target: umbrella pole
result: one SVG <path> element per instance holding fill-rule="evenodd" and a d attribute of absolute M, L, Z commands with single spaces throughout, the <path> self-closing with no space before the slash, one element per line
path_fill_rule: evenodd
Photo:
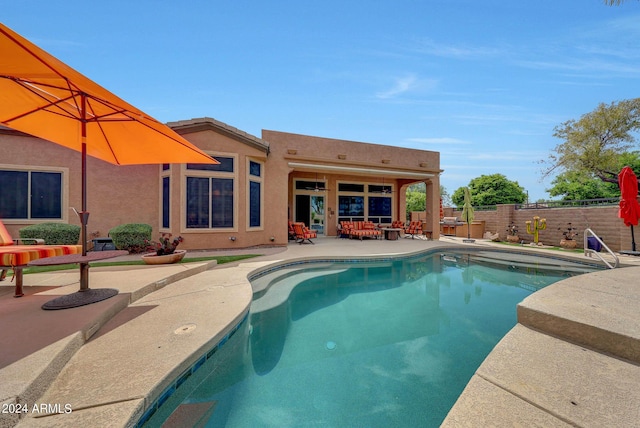
<path fill-rule="evenodd" d="M 632 244 L 632 251 L 636 252 L 636 245 L 634 235 L 633 225 L 630 225 L 631 232 Z"/>
<path fill-rule="evenodd" d="M 82 158 L 82 179 L 81 183 L 82 187 L 81 191 L 82 203 L 82 210 L 80 214 L 81 226 L 82 254 L 83 257 L 87 255 L 87 225 L 89 213 L 87 211 L 87 181 L 86 160 L 87 156 L 86 149 L 86 96 L 82 93 L 81 100 L 82 120 L 81 118 Z M 89 290 L 89 267 L 88 263 L 84 262 L 80 264 L 80 291 L 85 291 Z"/>

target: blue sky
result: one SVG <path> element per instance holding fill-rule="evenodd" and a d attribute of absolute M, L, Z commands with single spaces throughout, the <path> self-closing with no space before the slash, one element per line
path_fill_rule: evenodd
<path fill-rule="evenodd" d="M 501 173 L 525 187 L 532 201 L 548 198 L 549 179 L 542 181 L 539 161 L 547 158 L 552 149 L 561 141 L 553 137 L 553 127 L 595 109 L 599 103 L 640 97 L 640 2 L 630 0 L 618 7 L 605 6 L 602 0 L 527 0 L 515 1 L 475 0 L 303 1 L 183 1 L 112 0 L 108 2 L 24 0 L 2 4 L 3 23 L 132 104 L 163 122 L 209 116 L 257 136 L 265 129 L 437 151 L 441 152 L 442 182 L 450 194 L 482 174 Z"/>

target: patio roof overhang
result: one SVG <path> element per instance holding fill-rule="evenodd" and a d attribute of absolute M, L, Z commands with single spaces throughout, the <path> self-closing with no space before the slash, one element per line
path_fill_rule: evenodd
<path fill-rule="evenodd" d="M 383 176 L 395 178 L 427 179 L 435 176 L 435 174 L 431 173 L 411 171 L 406 171 L 395 169 L 382 169 L 366 167 L 345 166 L 311 163 L 288 162 L 288 166 L 294 170 L 298 171 L 313 172 L 326 172 L 364 176 Z"/>

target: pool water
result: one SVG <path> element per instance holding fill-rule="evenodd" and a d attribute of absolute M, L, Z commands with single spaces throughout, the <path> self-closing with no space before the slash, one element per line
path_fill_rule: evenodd
<path fill-rule="evenodd" d="M 172 408 L 200 405 L 203 410 L 191 425 L 216 427 L 383 426 L 439 426 L 477 368 L 496 344 L 516 323 L 516 305 L 534 291 L 564 278 L 594 270 L 584 265 L 503 253 L 473 252 L 469 253 L 451 251 L 392 261 L 379 262 L 304 264 L 268 273 L 251 281 L 255 292 L 248 320 L 216 355 L 216 360 L 189 380 L 191 387 L 170 399 L 178 402 L 159 411 L 145 426 L 160 426 Z"/>

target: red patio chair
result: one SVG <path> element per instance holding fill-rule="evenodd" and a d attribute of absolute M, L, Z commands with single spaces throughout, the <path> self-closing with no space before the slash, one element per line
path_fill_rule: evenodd
<path fill-rule="evenodd" d="M 420 221 L 412 221 L 406 229 L 405 232 L 406 235 L 410 235 L 413 240 L 416 235 L 422 235 L 422 222 Z"/>
<path fill-rule="evenodd" d="M 307 228 L 305 224 L 301 222 L 296 222 L 298 223 L 293 223 L 293 225 L 296 237 L 296 242 L 301 244 L 307 241 L 312 244 L 314 244 L 311 238 L 317 238 L 317 232 Z"/>
<path fill-rule="evenodd" d="M 296 238 L 296 234 L 294 229 L 293 222 L 289 221 L 288 222 L 288 240 L 295 240 Z"/>

